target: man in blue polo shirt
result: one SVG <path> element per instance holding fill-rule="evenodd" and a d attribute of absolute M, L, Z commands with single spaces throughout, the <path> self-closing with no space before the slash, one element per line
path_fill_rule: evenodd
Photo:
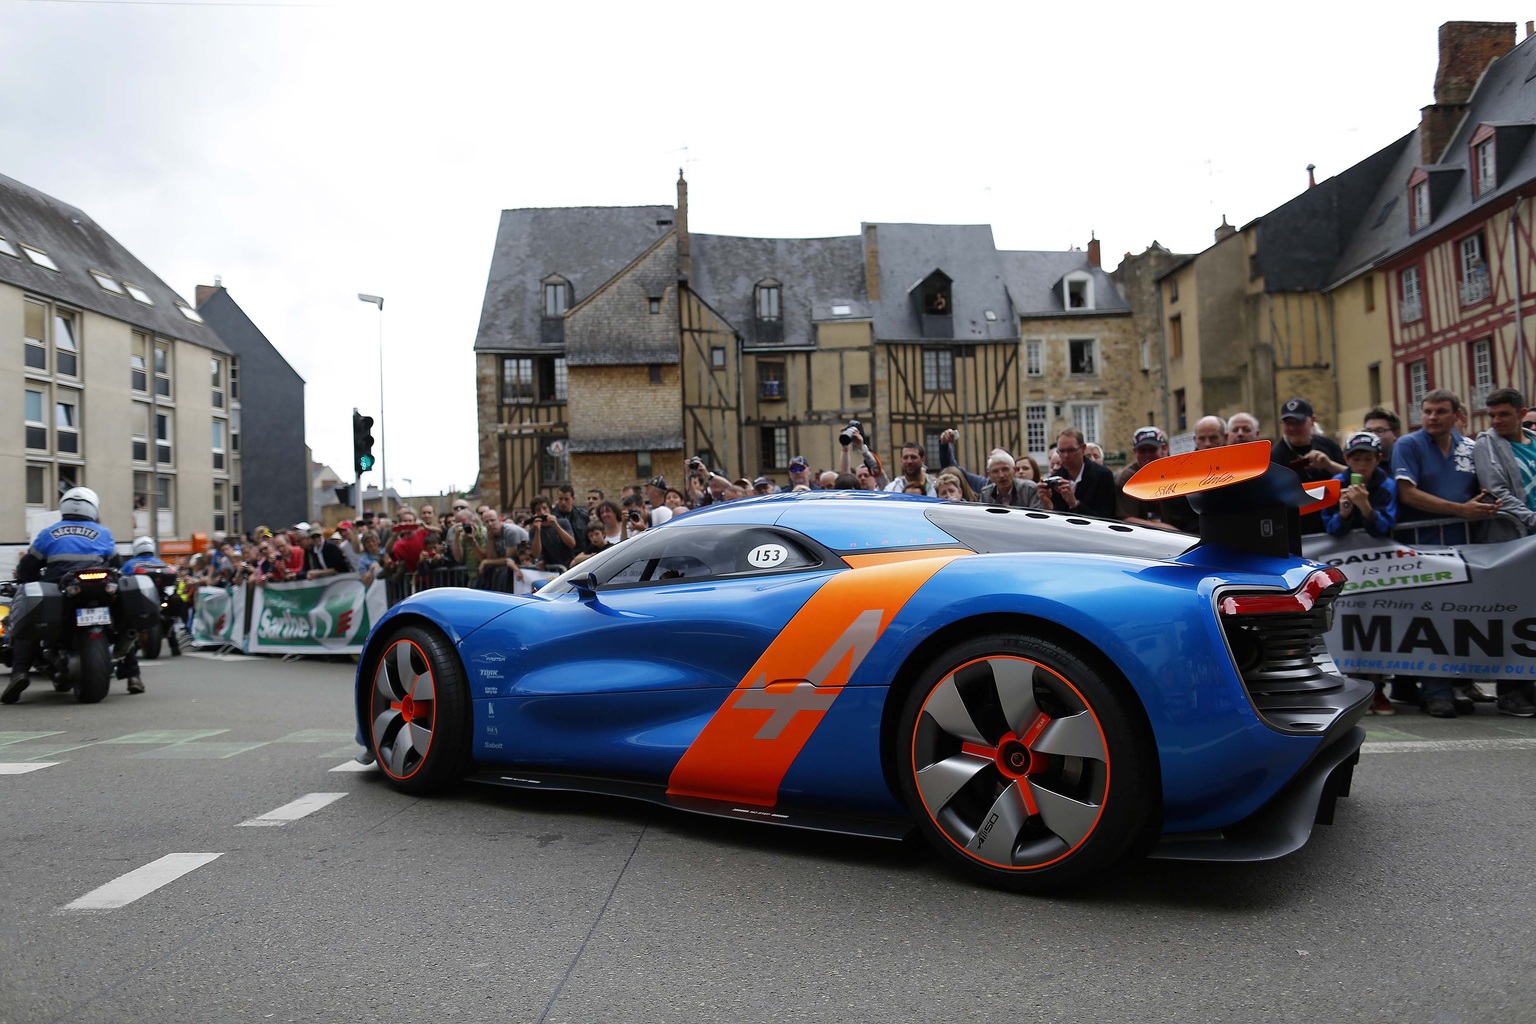
<path fill-rule="evenodd" d="M 1454 429 L 1455 420 L 1463 408 L 1457 395 L 1446 389 L 1435 389 L 1423 396 L 1421 428 L 1398 440 L 1392 454 L 1393 475 L 1398 488 L 1400 523 L 1437 519 L 1457 518 L 1468 521 L 1399 534 L 1399 538 L 1410 543 L 1433 544 L 1462 544 L 1483 540 L 1479 525 L 1490 521 L 1498 510 L 1479 485 L 1473 457 L 1475 442 Z"/>

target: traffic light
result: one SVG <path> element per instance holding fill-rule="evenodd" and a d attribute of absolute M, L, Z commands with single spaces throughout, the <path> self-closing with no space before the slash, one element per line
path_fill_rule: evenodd
<path fill-rule="evenodd" d="M 355 475 L 360 475 L 370 470 L 376 462 L 372 450 L 375 440 L 372 434 L 373 417 L 361 415 L 354 410 L 353 417 L 354 463 Z"/>

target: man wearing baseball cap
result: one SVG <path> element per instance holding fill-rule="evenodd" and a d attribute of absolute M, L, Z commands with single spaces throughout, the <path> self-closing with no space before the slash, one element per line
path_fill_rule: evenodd
<path fill-rule="evenodd" d="M 1272 443 L 1271 462 L 1286 466 L 1296 472 L 1303 483 L 1317 482 L 1330 479 L 1347 470 L 1343 453 L 1337 444 L 1325 435 L 1316 432 L 1312 405 L 1305 398 L 1293 397 L 1281 407 L 1281 438 Z M 1300 532 L 1304 535 L 1324 532 L 1321 512 L 1313 512 L 1300 518 Z"/>
<path fill-rule="evenodd" d="M 1135 431 L 1133 435 L 1134 460 L 1115 476 L 1116 516 L 1127 523 L 1171 531 L 1199 532 L 1199 521 L 1186 497 L 1180 496 L 1159 500 L 1136 499 L 1124 493 L 1125 484 L 1141 469 L 1168 454 L 1166 434 L 1157 426 L 1146 426 Z"/>
<path fill-rule="evenodd" d="M 819 489 L 819 484 L 815 477 L 811 474 L 808 462 L 803 455 L 796 455 L 790 461 L 788 469 L 789 475 L 790 489 L 803 484 L 810 489 Z"/>

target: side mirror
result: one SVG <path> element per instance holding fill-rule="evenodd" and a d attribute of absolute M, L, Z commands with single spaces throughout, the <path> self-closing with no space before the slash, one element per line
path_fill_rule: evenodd
<path fill-rule="evenodd" d="M 597 588 L 597 579 L 594 573 L 589 572 L 576 580 L 575 585 L 580 599 L 586 601 L 595 600 Z"/>

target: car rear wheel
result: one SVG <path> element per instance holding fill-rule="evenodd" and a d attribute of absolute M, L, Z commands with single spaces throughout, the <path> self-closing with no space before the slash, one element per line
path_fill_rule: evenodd
<path fill-rule="evenodd" d="M 1067 886 L 1104 869 L 1138 846 L 1158 820 L 1155 750 L 1131 703 L 1132 697 L 1067 648 L 1041 639 L 1020 635 L 995 635 L 964 642 L 936 658 L 907 697 L 896 736 L 899 786 L 921 832 L 946 861 L 986 884 L 1021 891 L 1046 891 Z"/>
<path fill-rule="evenodd" d="M 370 696 L 370 741 L 378 763 L 391 783 L 404 791 L 423 793 L 438 790 L 461 777 L 469 764 L 470 719 L 464 674 L 452 646 L 435 631 L 417 626 L 404 626 L 386 639 L 382 654 L 375 665 Z"/>

